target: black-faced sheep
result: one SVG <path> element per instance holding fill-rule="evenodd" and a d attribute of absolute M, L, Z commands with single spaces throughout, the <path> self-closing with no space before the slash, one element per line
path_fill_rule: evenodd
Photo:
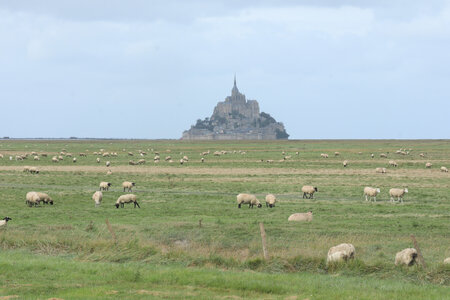
<path fill-rule="evenodd" d="M 122 183 L 123 191 L 124 193 L 127 188 L 128 192 L 132 192 L 132 187 L 135 187 L 135 183 L 134 182 L 130 182 L 126 181 Z"/>
<path fill-rule="evenodd" d="M 45 204 L 48 204 L 53 205 L 54 203 L 52 199 L 48 194 L 40 192 L 37 192 L 38 196 L 39 196 L 40 200 L 41 201 Z"/>
<path fill-rule="evenodd" d="M 275 196 L 276 195 L 271 194 L 267 194 L 269 195 L 266 195 L 265 199 L 266 203 L 266 207 L 271 207 L 269 208 L 275 207 L 275 204 L 277 200 Z"/>
<path fill-rule="evenodd" d="M 8 221 L 13 219 L 10 219 L 12 218 L 6 217 L 1 220 L 0 221 L 0 227 L 6 227 Z"/>
<path fill-rule="evenodd" d="M 404 265 L 411 266 L 415 263 L 416 263 L 416 259 L 418 255 L 417 250 L 414 248 L 407 248 L 397 253 L 395 257 L 395 265 L 404 264 Z"/>
<path fill-rule="evenodd" d="M 259 209 L 260 207 L 261 209 L 262 205 L 255 195 L 242 193 L 240 194 L 238 194 L 237 197 L 238 208 L 241 208 L 241 205 L 244 204 L 249 204 L 249 208 L 254 208 L 252 207 L 256 205 Z"/>
<path fill-rule="evenodd" d="M 121 195 L 117 200 L 115 205 L 117 209 L 119 206 L 123 208 L 125 203 L 134 203 L 134 208 L 136 208 L 136 205 L 139 209 L 140 207 L 136 199 L 136 195 L 132 194 L 124 194 L 126 195 Z"/>
<path fill-rule="evenodd" d="M 101 182 L 99 185 L 100 191 L 108 191 L 110 186 L 111 186 L 111 183 L 109 182 Z"/>
<path fill-rule="evenodd" d="M 308 186 L 303 186 L 302 189 L 303 194 L 303 198 L 312 199 L 314 198 L 314 193 L 318 191 L 317 187 L 310 186 L 306 185 Z"/>

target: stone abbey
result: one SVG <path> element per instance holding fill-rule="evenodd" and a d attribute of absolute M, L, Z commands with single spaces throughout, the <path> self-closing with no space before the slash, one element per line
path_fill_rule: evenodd
<path fill-rule="evenodd" d="M 283 124 L 277 121 L 268 114 L 260 111 L 258 102 L 255 100 L 247 100 L 244 94 L 240 93 L 236 85 L 236 78 L 234 78 L 234 85 L 231 92 L 231 96 L 226 97 L 225 101 L 219 102 L 214 109 L 212 116 L 203 120 L 197 120 L 196 124 L 192 125 L 190 129 L 183 132 L 182 139 L 189 140 L 264 140 L 287 139 L 289 135 L 287 134 Z"/>

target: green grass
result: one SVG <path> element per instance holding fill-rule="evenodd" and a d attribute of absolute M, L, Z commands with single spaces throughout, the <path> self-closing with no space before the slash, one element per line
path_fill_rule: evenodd
<path fill-rule="evenodd" d="M 450 167 L 450 142 L 446 140 L 420 141 L 289 141 L 261 142 L 107 141 L 5 141 L 0 141 L 0 153 L 5 155 L 0 161 L 0 218 L 7 215 L 13 219 L 6 229 L 0 229 L 0 280 L 9 282 L 0 287 L 0 295 L 15 295 L 32 298 L 56 297 L 65 298 L 106 297 L 129 298 L 150 297 L 165 298 L 213 298 L 230 294 L 245 298 L 283 298 L 296 295 L 301 299 L 427 298 L 443 299 L 450 283 L 450 269 L 441 263 L 450 253 L 450 176 L 439 171 L 440 165 Z M 392 266 L 395 253 L 407 247 L 413 247 L 410 234 L 416 236 L 427 264 L 426 269 L 417 266 L 406 268 Z M 343 242 L 353 243 L 356 248 L 356 260 L 350 264 L 327 267 L 325 261 L 328 248 Z M 279 201 L 274 209 L 237 209 L 235 195 L 241 192 L 255 193 L 261 201 L 267 193 L 274 193 Z M 122 194 L 121 182 L 127 180 L 137 182 L 135 193 L 142 208 L 116 209 L 113 205 L 118 196 Z M 31 190 L 48 192 L 55 202 L 55 206 L 25 207 L 25 194 Z M 101 181 L 111 181 L 112 189 L 105 193 L 101 207 L 95 208 L 91 197 Z M 389 203 L 388 190 L 392 187 L 409 187 L 404 204 Z M 287 223 L 289 214 L 313 210 L 314 220 L 310 223 Z M 258 222 L 264 222 L 271 259 L 263 261 Z M 362 194 L 363 186 L 375 186 L 381 189 L 377 203 L 365 203 Z M 49 153 L 36 162 L 31 157 L 23 161 L 9 160 L 9 156 L 24 154 L 32 151 Z M 314 199 L 302 199 L 301 185 L 314 184 L 319 190 Z M 56 164 L 50 161 L 63 148 L 79 159 L 75 164 L 68 158 Z M 118 152 L 118 157 L 102 158 L 98 165 L 92 152 L 102 149 L 109 152 Z M 127 161 L 142 159 L 137 150 L 147 151 L 146 165 L 130 166 Z M 22 172 L 23 166 L 37 166 L 42 173 L 35 175 Z M 411 154 L 404 156 L 394 154 L 398 148 L 412 148 Z M 375 167 L 388 167 L 388 174 L 375 174 Z M 114 241 L 105 223 L 107 218 L 118 240 Z M 153 163 L 154 150 L 160 152 L 161 162 Z M 211 153 L 225 149 L 231 153 L 217 157 Z M 398 162 L 399 168 L 389 168 L 387 162 L 392 159 Z M 208 150 L 212 151 L 201 164 L 200 153 Z M 282 163 L 282 150 L 293 157 Z M 178 162 L 185 154 L 190 161 L 181 166 Z M 165 162 L 163 157 L 171 155 L 174 163 Z M 389 159 L 379 158 L 379 153 L 389 153 Z M 329 159 L 320 159 L 320 153 L 329 153 Z M 342 160 L 349 160 L 348 168 L 342 168 Z M 433 169 L 425 169 L 425 162 L 433 163 Z M 111 160 L 111 168 L 104 167 L 105 160 Z M 89 157 L 78 157 L 79 152 L 87 152 Z M 122 269 L 127 280 L 119 280 Z M 106 176 L 107 169 L 113 170 L 113 175 Z M 426 159 L 419 156 L 420 152 L 426 153 Z M 342 154 L 334 158 L 335 150 Z M 114 289 L 118 294 L 106 294 Z M 217 283 L 210 278 L 221 278 Z"/>

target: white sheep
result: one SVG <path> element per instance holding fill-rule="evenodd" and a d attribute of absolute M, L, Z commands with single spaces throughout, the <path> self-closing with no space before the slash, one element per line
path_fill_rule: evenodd
<path fill-rule="evenodd" d="M 387 158 L 387 154 L 383 153 L 381 153 L 380 156 L 380 158 Z"/>
<path fill-rule="evenodd" d="M 334 155 L 336 156 L 340 156 L 340 153 L 339 152 L 335 152 Z"/>
<path fill-rule="evenodd" d="M 446 264 L 450 264 L 450 257 L 446 257 L 448 258 L 444 259 L 443 263 Z"/>
<path fill-rule="evenodd" d="M 401 201 L 403 204 L 403 197 L 405 193 L 408 193 L 408 189 L 407 188 L 401 189 L 397 188 L 393 188 L 389 190 L 390 197 L 390 201 L 393 202 L 395 197 L 397 198 L 397 202 L 398 201 L 402 200 Z"/>
<path fill-rule="evenodd" d="M 441 166 L 440 170 L 442 171 L 440 172 L 444 172 L 448 173 L 449 172 L 447 168 L 445 166 Z"/>
<path fill-rule="evenodd" d="M 321 158 L 328 158 L 329 157 L 328 154 L 322 153 L 320 154 Z"/>
<path fill-rule="evenodd" d="M 313 218 L 313 214 L 312 211 L 310 211 L 306 213 L 295 213 L 289 216 L 288 221 L 306 221 L 311 222 Z"/>
<path fill-rule="evenodd" d="M 57 157 L 58 156 L 53 156 L 52 159 L 53 164 L 54 163 L 58 163 L 59 161 Z"/>
<path fill-rule="evenodd" d="M 314 193 L 318 191 L 317 187 L 315 187 L 307 185 L 308 186 L 303 186 L 302 189 L 303 194 L 303 198 L 312 199 L 314 198 Z"/>
<path fill-rule="evenodd" d="M 44 204 L 48 204 L 53 205 L 54 203 L 52 199 L 48 194 L 41 192 L 36 192 L 38 195 L 40 199 Z"/>
<path fill-rule="evenodd" d="M 0 154 L 0 159 L 3 159 L 4 157 L 4 155 L 2 154 Z"/>
<path fill-rule="evenodd" d="M 391 160 L 389 161 L 389 165 L 394 167 L 398 167 L 398 165 L 395 161 Z"/>
<path fill-rule="evenodd" d="M 132 187 L 135 187 L 135 183 L 134 182 L 130 182 L 126 181 L 122 183 L 123 191 L 124 193 L 127 188 L 128 190 L 128 192 L 132 192 Z"/>
<path fill-rule="evenodd" d="M 99 163 L 100 163 L 100 158 L 96 158 L 96 162 Z"/>
<path fill-rule="evenodd" d="M 146 160 L 144 159 L 139 159 L 137 163 L 140 165 L 142 165 L 146 163 Z"/>
<path fill-rule="evenodd" d="M 102 202 L 103 195 L 101 191 L 97 191 L 93 194 L 92 199 L 95 203 L 95 207 L 99 206 L 100 204 L 101 206 L 101 200 Z"/>
<path fill-rule="evenodd" d="M 24 166 L 23 168 L 23 172 L 29 172 L 30 170 L 30 166 Z"/>
<path fill-rule="evenodd" d="M 25 202 L 28 206 L 32 207 L 33 205 L 35 206 L 39 205 L 40 201 L 39 195 L 35 192 L 28 192 L 26 195 L 26 202 Z"/>
<path fill-rule="evenodd" d="M 40 160 L 39 156 L 34 156 L 33 159 L 35 161 L 39 161 Z"/>
<path fill-rule="evenodd" d="M 238 208 L 241 208 L 241 205 L 244 204 L 249 204 L 249 208 L 253 208 L 254 204 L 255 205 L 259 208 L 263 207 L 262 206 L 262 205 L 255 195 L 242 193 L 240 194 L 238 194 L 237 197 Z"/>
<path fill-rule="evenodd" d="M 107 175 L 112 175 L 112 171 L 110 170 L 108 170 L 106 174 Z"/>
<path fill-rule="evenodd" d="M 395 257 L 395 265 L 404 264 L 404 265 L 411 266 L 415 263 L 416 263 L 416 259 L 418 255 L 417 250 L 414 248 L 407 248 L 397 253 Z"/>
<path fill-rule="evenodd" d="M 427 168 L 431 168 L 432 167 L 432 163 L 428 162 L 425 164 L 426 169 Z"/>
<path fill-rule="evenodd" d="M 382 174 L 386 173 L 386 168 L 377 167 L 376 170 L 375 168 L 376 173 L 382 173 Z"/>
<path fill-rule="evenodd" d="M 374 158 L 374 154 L 372 152 L 371 156 L 372 160 Z"/>
<path fill-rule="evenodd" d="M 1 220 L 0 221 L 0 227 L 6 227 L 8 221 L 13 219 L 10 219 L 12 218 L 6 217 Z"/>
<path fill-rule="evenodd" d="M 271 207 L 269 208 L 275 207 L 275 204 L 277 200 L 275 196 L 276 195 L 271 194 L 267 194 L 269 195 L 266 195 L 265 199 L 266 203 L 266 207 Z"/>
<path fill-rule="evenodd" d="M 352 244 L 346 243 L 342 243 L 342 244 L 332 247 L 329 249 L 327 257 L 327 264 L 334 262 L 346 261 L 350 259 L 353 259 L 355 255 L 355 248 Z"/>
<path fill-rule="evenodd" d="M 344 160 L 346 161 L 343 161 L 343 167 L 347 167 L 348 163 L 348 160 Z"/>
<path fill-rule="evenodd" d="M 368 201 L 369 201 L 371 197 L 375 200 L 373 201 L 376 202 L 376 196 L 380 193 L 380 189 L 379 188 L 365 187 L 364 190 L 365 200 Z"/>
<path fill-rule="evenodd" d="M 77 158 L 75 156 L 72 160 L 73 163 L 76 163 L 77 162 Z"/>
<path fill-rule="evenodd" d="M 110 167 L 111 164 L 110 161 L 106 161 L 105 165 L 107 166 L 105 167 Z"/>
<path fill-rule="evenodd" d="M 109 182 L 100 182 L 99 187 L 99 191 L 108 191 L 110 186 L 111 186 L 111 183 Z"/>
<path fill-rule="evenodd" d="M 118 209 L 120 205 L 123 209 L 125 203 L 129 203 L 133 202 L 134 204 L 134 208 L 136 208 L 136 205 L 139 209 L 140 207 L 137 201 L 136 200 L 136 195 L 132 194 L 124 194 L 126 195 L 121 195 L 117 200 L 115 205 Z"/>
<path fill-rule="evenodd" d="M 29 170 L 30 173 L 33 174 L 39 174 L 39 171 L 37 167 L 30 167 Z"/>

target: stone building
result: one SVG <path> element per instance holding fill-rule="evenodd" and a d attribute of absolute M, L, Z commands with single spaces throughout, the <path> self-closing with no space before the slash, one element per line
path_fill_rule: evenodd
<path fill-rule="evenodd" d="M 236 78 L 234 78 L 234 85 L 231 92 L 231 96 L 226 97 L 225 101 L 217 103 L 212 116 L 203 120 L 197 120 L 196 124 L 192 125 L 190 129 L 183 132 L 182 139 L 191 140 L 264 140 L 287 139 L 289 135 L 287 134 L 283 124 L 277 121 L 268 114 L 260 111 L 258 102 L 255 100 L 247 100 L 244 94 L 240 93 L 236 85 Z"/>

